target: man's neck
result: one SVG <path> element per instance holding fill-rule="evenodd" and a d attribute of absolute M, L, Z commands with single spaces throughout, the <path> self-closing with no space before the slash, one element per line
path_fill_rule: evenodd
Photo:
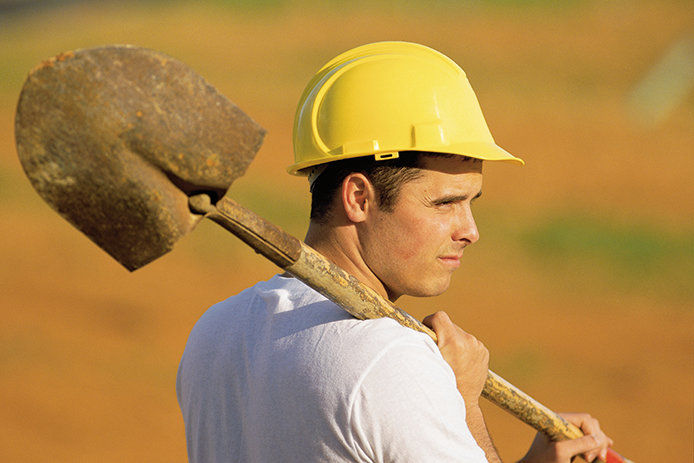
<path fill-rule="evenodd" d="M 304 242 L 310 246 L 332 262 L 358 279 L 383 297 L 390 299 L 387 289 L 371 270 L 363 259 L 356 230 L 353 225 L 326 225 L 311 221 Z"/>

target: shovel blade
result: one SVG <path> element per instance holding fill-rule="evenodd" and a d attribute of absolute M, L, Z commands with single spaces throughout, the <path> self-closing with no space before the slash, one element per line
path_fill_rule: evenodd
<path fill-rule="evenodd" d="M 49 205 L 129 270 L 135 270 L 171 250 L 175 242 L 193 228 L 202 216 L 190 212 L 188 196 L 207 191 L 216 199 L 224 195 L 235 179 L 243 175 L 262 143 L 265 131 L 185 64 L 155 51 L 131 46 L 108 46 L 64 53 L 42 63 L 29 74 L 19 98 L 15 122 L 15 134 L 19 159 L 32 185 Z"/>

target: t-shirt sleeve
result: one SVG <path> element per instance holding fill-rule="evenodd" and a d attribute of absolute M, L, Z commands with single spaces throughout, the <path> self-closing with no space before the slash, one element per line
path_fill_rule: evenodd
<path fill-rule="evenodd" d="M 384 462 L 459 462 L 482 463 L 487 461 L 484 453 L 475 442 L 466 424 L 464 402 L 457 390 L 453 373 L 436 348 L 417 340 L 394 341 L 375 358 L 363 375 L 360 382 L 353 392 L 350 410 L 350 428 L 355 450 L 365 461 Z"/>

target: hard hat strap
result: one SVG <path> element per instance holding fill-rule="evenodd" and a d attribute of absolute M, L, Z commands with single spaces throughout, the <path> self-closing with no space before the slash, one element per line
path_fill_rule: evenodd
<path fill-rule="evenodd" d="M 329 163 L 320 164 L 309 168 L 308 173 L 308 179 L 310 187 L 310 191 L 312 192 L 316 180 L 324 171 L 327 167 Z"/>

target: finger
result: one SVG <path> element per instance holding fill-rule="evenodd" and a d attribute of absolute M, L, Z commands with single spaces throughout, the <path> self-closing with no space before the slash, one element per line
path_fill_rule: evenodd
<path fill-rule="evenodd" d="M 599 447 L 593 450 L 591 450 L 583 454 L 586 460 L 587 461 L 592 461 L 601 456 L 601 461 L 605 461 L 604 457 L 607 450 L 607 436 L 601 432 L 596 434 L 589 434 L 589 436 L 593 438 Z"/>
<path fill-rule="evenodd" d="M 557 454 L 567 459 L 580 454 L 584 455 L 587 461 L 592 461 L 597 455 L 600 450 L 602 442 L 598 441 L 593 435 L 587 435 L 579 438 L 555 442 Z M 594 453 L 591 459 L 590 457 L 590 453 Z"/>
<path fill-rule="evenodd" d="M 455 330 L 456 328 L 447 313 L 443 311 L 439 311 L 429 315 L 423 319 L 423 324 L 432 329 L 437 335 L 439 344 L 442 344 L 448 336 L 450 332 Z"/>
<path fill-rule="evenodd" d="M 593 434 L 599 432 L 600 428 L 598 420 L 594 418 L 590 415 L 586 413 L 560 413 L 560 415 L 568 421 L 577 426 L 586 434 Z"/>
<path fill-rule="evenodd" d="M 601 442 L 600 449 L 590 452 L 586 455 L 586 459 L 590 458 L 591 459 L 599 458 L 599 460 L 603 462 L 608 461 L 607 457 L 609 448 L 612 446 L 613 442 L 610 438 L 605 435 L 601 430 L 600 432 L 592 435 L 597 441 Z"/>
<path fill-rule="evenodd" d="M 565 414 L 560 414 L 567 420 L 580 427 L 584 434 L 593 436 L 597 442 L 600 442 L 600 448 L 585 453 L 584 456 L 587 461 L 591 461 L 598 457 L 604 462 L 607 454 L 607 448 L 612 445 L 612 440 L 608 438 L 600 428 L 599 421 L 588 414 L 582 413 L 567 413 Z"/>
<path fill-rule="evenodd" d="M 437 326 L 447 325 L 452 323 L 451 319 L 445 311 L 438 311 L 427 316 L 423 319 L 423 323 L 430 328 L 434 329 Z"/>

